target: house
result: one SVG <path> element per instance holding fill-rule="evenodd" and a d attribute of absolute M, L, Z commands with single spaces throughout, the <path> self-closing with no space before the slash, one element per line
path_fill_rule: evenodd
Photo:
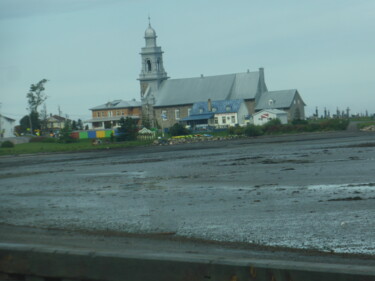
<path fill-rule="evenodd" d="M 107 129 L 118 128 L 119 119 L 129 117 L 137 121 L 139 125 L 141 121 L 141 102 L 137 101 L 134 99 L 130 101 L 126 101 L 119 99 L 91 108 L 92 114 L 92 119 L 84 121 L 87 123 L 91 123 L 93 129 Z"/>
<path fill-rule="evenodd" d="M 271 120 L 275 119 L 279 119 L 283 125 L 288 123 L 288 113 L 284 111 L 276 109 L 265 109 L 255 113 L 253 116 L 253 121 L 254 125 L 263 125 Z"/>
<path fill-rule="evenodd" d="M 206 102 L 200 102 L 194 103 L 190 112 L 189 116 L 181 119 L 181 122 L 186 123 L 189 127 L 194 128 L 202 126 L 208 126 L 218 128 L 226 128 L 232 126 L 245 125 L 245 121 L 248 114 L 248 110 L 245 101 L 240 99 L 238 100 L 227 100 L 213 101 L 209 100 Z"/>
<path fill-rule="evenodd" d="M 260 68 L 256 71 L 249 71 L 242 73 L 208 76 L 201 75 L 200 77 L 177 79 L 170 79 L 165 71 L 163 63 L 163 52 L 160 46 L 157 46 L 156 37 L 156 33 L 149 22 L 149 25 L 145 32 L 145 46 L 141 50 L 141 72 L 138 79 L 140 83 L 140 91 L 142 106 L 142 114 L 144 119 L 150 122 L 153 127 L 170 127 L 184 118 L 188 117 L 193 108 L 194 104 L 198 102 L 207 102 L 209 99 L 214 101 L 231 100 L 244 100 L 249 115 L 253 115 L 257 111 L 269 108 L 270 100 L 276 101 L 272 104 L 272 108 L 281 109 L 287 112 L 290 120 L 295 118 L 304 119 L 304 108 L 305 104 L 302 99 L 297 90 L 273 91 L 268 91 L 265 81 L 264 69 Z"/>
<path fill-rule="evenodd" d="M 302 99 L 297 89 L 290 89 L 292 90 L 272 91 L 266 92 L 262 94 L 255 108 L 255 111 L 259 111 L 265 109 L 278 109 L 282 110 L 287 113 L 287 120 L 301 119 L 305 119 L 304 105 L 306 105 Z"/>
<path fill-rule="evenodd" d="M 15 137 L 14 133 L 15 121 L 17 121 L 13 119 L 0 114 L 0 136 L 1 140 L 3 138 Z"/>
<path fill-rule="evenodd" d="M 51 114 L 47 119 L 46 126 L 48 130 L 53 130 L 51 131 L 59 130 L 65 127 L 65 123 L 70 120 L 68 119 L 58 115 L 53 115 Z"/>

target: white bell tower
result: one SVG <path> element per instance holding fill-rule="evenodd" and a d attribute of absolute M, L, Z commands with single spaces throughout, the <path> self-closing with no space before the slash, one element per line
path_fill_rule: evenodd
<path fill-rule="evenodd" d="M 149 23 L 148 27 L 145 32 L 145 47 L 142 48 L 140 53 L 142 62 L 142 67 L 141 72 L 138 79 L 140 82 L 141 94 L 141 98 L 143 98 L 148 87 L 150 87 L 151 92 L 156 92 L 158 89 L 161 82 L 169 78 L 166 73 L 164 69 L 163 62 L 163 52 L 160 47 L 157 46 L 156 39 L 157 38 L 155 30 L 151 27 L 150 18 L 149 16 Z"/>

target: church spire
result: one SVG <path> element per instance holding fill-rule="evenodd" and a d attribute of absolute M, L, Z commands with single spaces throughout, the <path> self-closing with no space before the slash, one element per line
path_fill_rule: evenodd
<path fill-rule="evenodd" d="M 149 23 L 144 35 L 145 41 L 145 47 L 141 48 L 142 69 L 138 79 L 141 83 L 141 97 L 143 97 L 148 87 L 149 87 L 156 92 L 159 86 L 162 81 L 168 79 L 167 74 L 164 69 L 163 62 L 163 52 L 159 46 L 157 46 L 156 39 L 157 38 L 155 30 L 152 28 L 149 15 L 148 20 Z"/>

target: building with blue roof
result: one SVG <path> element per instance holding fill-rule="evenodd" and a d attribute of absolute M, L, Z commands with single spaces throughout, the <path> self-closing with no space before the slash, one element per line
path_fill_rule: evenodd
<path fill-rule="evenodd" d="M 206 102 L 200 102 L 194 103 L 190 112 L 189 116 L 181 119 L 180 122 L 186 123 L 189 127 L 193 128 L 199 126 L 208 126 L 217 128 L 221 128 L 231 126 L 245 125 L 246 119 L 248 115 L 248 112 L 245 101 L 241 99 L 235 100 L 227 100 L 213 101 L 209 100 Z"/>

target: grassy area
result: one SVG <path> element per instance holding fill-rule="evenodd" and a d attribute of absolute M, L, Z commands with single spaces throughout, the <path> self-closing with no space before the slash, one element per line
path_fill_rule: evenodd
<path fill-rule="evenodd" d="M 73 152 L 77 151 L 98 150 L 106 149 L 127 147 L 136 146 L 141 146 L 148 145 L 152 143 L 150 140 L 146 141 L 130 141 L 124 142 L 106 143 L 95 145 L 92 144 L 92 140 L 81 140 L 71 143 L 65 143 L 51 142 L 53 143 L 45 142 L 34 142 L 28 143 L 18 144 L 13 148 L 0 148 L 0 155 L 8 155 L 31 154 L 40 153 L 63 152 Z"/>

